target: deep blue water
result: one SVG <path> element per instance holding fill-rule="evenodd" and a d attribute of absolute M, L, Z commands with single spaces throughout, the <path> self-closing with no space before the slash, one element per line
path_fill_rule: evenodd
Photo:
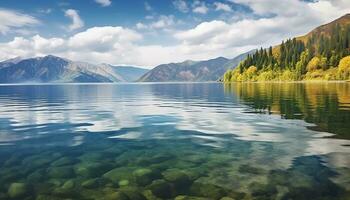
<path fill-rule="evenodd" d="M 177 199 L 242 199 L 350 199 L 350 114 L 350 84 L 345 83 L 309 84 L 241 84 L 223 85 L 218 83 L 187 84 L 118 84 L 64 85 L 0 85 L 0 199 Z"/>

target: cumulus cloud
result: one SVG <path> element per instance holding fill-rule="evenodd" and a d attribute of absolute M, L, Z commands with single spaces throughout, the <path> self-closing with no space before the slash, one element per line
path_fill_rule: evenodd
<path fill-rule="evenodd" d="M 144 23 L 136 24 L 135 30 L 116 26 L 96 27 L 85 30 L 66 38 L 48 38 L 38 35 L 30 37 L 16 37 L 8 42 L 0 43 L 0 60 L 6 59 L 18 56 L 27 57 L 53 54 L 71 59 L 96 63 L 125 64 L 131 65 L 154 66 L 164 63 L 177 62 L 189 59 L 200 60 L 221 56 L 232 57 L 258 47 L 278 44 L 281 40 L 303 34 L 322 24 L 329 22 L 349 12 L 350 6 L 345 0 L 322 0 L 313 2 L 307 1 L 289 0 L 280 5 L 280 0 L 263 0 L 259 1 L 249 0 L 229 0 L 231 1 L 249 7 L 250 12 L 248 16 L 235 20 L 228 19 L 222 20 L 213 20 L 200 23 L 189 29 L 173 30 L 167 39 L 172 43 L 164 43 L 148 40 L 145 29 L 163 30 L 170 27 L 175 28 L 178 23 L 174 16 L 160 16 Z M 232 11 L 225 14 L 234 16 L 236 11 Z M 277 5 L 272 8 L 264 4 Z M 261 17 L 251 17 L 252 15 Z"/>
<path fill-rule="evenodd" d="M 139 22 L 136 24 L 136 28 L 139 29 L 146 29 L 149 27 L 143 23 Z"/>
<path fill-rule="evenodd" d="M 1 34 L 5 34 L 10 31 L 13 30 L 19 30 L 19 31 L 23 30 L 22 28 L 30 27 L 36 25 L 40 23 L 40 21 L 34 17 L 23 13 L 12 10 L 2 9 L 0 7 L 0 32 Z"/>
<path fill-rule="evenodd" d="M 115 63 L 131 61 L 135 51 L 137 50 L 136 42 L 142 39 L 142 35 L 132 30 L 121 27 L 104 26 L 106 27 L 94 27 L 78 33 L 68 38 L 46 38 L 39 35 L 36 35 L 29 38 L 15 37 L 12 41 L 5 43 L 0 43 L 0 60 L 2 60 L 17 56 L 27 57 L 47 55 L 48 54 L 53 54 L 77 60 L 88 61 L 93 63 L 106 62 Z"/>
<path fill-rule="evenodd" d="M 256 46 L 256 47 L 276 44 L 284 39 L 304 34 L 316 27 L 332 20 L 348 12 L 350 8 L 350 4 L 346 5 L 337 2 L 339 6 L 332 1 L 324 1 L 310 2 L 294 0 L 285 1 L 282 5 L 278 0 L 263 0 L 259 1 L 251 0 L 231 0 L 235 3 L 242 4 L 249 7 L 256 15 L 268 16 L 270 17 L 252 18 L 247 18 L 232 22 L 220 20 L 215 20 L 202 23 L 191 29 L 176 33 L 175 37 L 184 44 L 192 46 L 196 46 L 200 45 L 207 46 L 211 46 L 219 52 L 225 52 L 225 49 L 235 47 Z"/>
<path fill-rule="evenodd" d="M 141 22 L 137 23 L 136 26 L 137 29 L 141 29 L 156 30 L 156 29 L 161 30 L 166 30 L 170 28 L 176 24 L 178 23 L 175 18 L 174 15 L 160 15 L 155 21 L 151 21 L 151 22 L 146 24 Z"/>
<path fill-rule="evenodd" d="M 77 10 L 71 9 L 69 9 L 65 11 L 65 16 L 70 18 L 72 21 L 72 22 L 68 27 L 69 30 L 72 31 L 83 27 L 84 26 L 84 22 L 80 17 Z"/>
<path fill-rule="evenodd" d="M 151 27 L 154 28 L 163 28 L 171 26 L 175 24 L 174 17 L 173 15 L 165 16 L 166 15 L 161 15 L 158 20 L 150 24 Z"/>
<path fill-rule="evenodd" d="M 125 47 L 130 45 L 134 42 L 142 39 L 142 35 L 141 35 L 134 31 L 120 27 L 105 26 L 107 27 L 94 27 L 86 30 L 86 31 L 78 33 L 69 38 L 67 43 L 70 49 L 75 50 L 94 51 L 102 53 L 118 49 L 122 50 Z"/>
<path fill-rule="evenodd" d="M 192 5 L 193 9 L 191 10 L 195 13 L 202 14 L 206 14 L 209 10 L 206 4 L 204 3 L 206 2 L 202 2 L 198 0 L 195 0 Z"/>
<path fill-rule="evenodd" d="M 190 10 L 189 9 L 188 5 L 185 0 L 174 0 L 173 3 L 174 7 L 181 12 L 186 13 Z"/>
<path fill-rule="evenodd" d="M 230 5 L 220 2 L 214 2 L 215 10 L 217 11 L 221 11 L 230 12 L 232 11 L 232 7 L 231 9 Z"/>
<path fill-rule="evenodd" d="M 110 0 L 95 0 L 95 2 L 99 4 L 103 7 L 106 7 L 111 5 L 112 1 Z"/>
<path fill-rule="evenodd" d="M 67 38 L 47 38 L 37 35 L 27 38 L 21 37 L 17 37 L 8 42 L 0 43 L 0 60 L 3 60 L 19 56 L 24 57 L 28 57 L 41 56 L 51 54 L 78 61 L 84 61 L 94 63 L 108 63 L 117 65 L 121 64 L 145 66 L 153 67 L 159 64 L 171 62 L 178 62 L 189 59 L 193 59 L 197 60 L 210 58 L 216 56 L 217 52 L 213 51 L 212 46 L 199 45 L 193 46 L 184 44 L 172 45 L 168 46 L 162 45 L 142 45 L 143 38 L 142 34 L 128 28 L 107 26 L 108 27 L 94 27 L 75 34 Z M 239 53 L 242 49 L 231 48 L 229 53 Z M 243 50 L 249 50 L 250 48 Z"/>

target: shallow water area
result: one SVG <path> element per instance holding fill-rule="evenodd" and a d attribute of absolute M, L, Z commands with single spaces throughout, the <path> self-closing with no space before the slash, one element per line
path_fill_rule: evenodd
<path fill-rule="evenodd" d="M 245 83 L 237 83 L 226 85 L 218 83 L 167 83 L 162 84 L 88 84 L 38 85 L 0 85 L 0 199 L 146 199 L 150 200 L 165 199 L 187 200 L 195 199 L 350 199 L 350 83 Z"/>

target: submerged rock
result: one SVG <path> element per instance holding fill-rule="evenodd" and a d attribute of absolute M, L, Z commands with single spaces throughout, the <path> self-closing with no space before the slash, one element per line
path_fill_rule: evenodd
<path fill-rule="evenodd" d="M 177 193 L 179 192 L 181 193 L 186 191 L 189 190 L 191 183 L 189 176 L 182 171 L 178 169 L 169 169 L 162 173 L 162 174 L 165 180 L 173 184 Z"/>
<path fill-rule="evenodd" d="M 69 180 L 67 181 L 63 184 L 62 189 L 66 190 L 70 190 L 74 189 L 75 185 L 75 182 L 73 180 Z"/>
<path fill-rule="evenodd" d="M 12 198 L 19 198 L 25 196 L 25 195 L 29 194 L 30 191 L 28 186 L 24 183 L 12 183 L 9 188 L 8 191 L 8 196 Z"/>
<path fill-rule="evenodd" d="M 249 185 L 250 190 L 252 195 L 257 198 L 274 199 L 275 195 L 277 195 L 277 190 L 275 186 L 270 184 L 264 184 L 256 182 L 253 182 L 253 183 Z"/>
<path fill-rule="evenodd" d="M 64 183 L 62 187 L 58 187 L 53 190 L 53 194 L 58 196 L 61 197 L 76 199 L 79 198 L 79 193 L 75 191 L 75 183 L 70 181 L 68 181 Z"/>
<path fill-rule="evenodd" d="M 103 175 L 103 177 L 111 181 L 116 184 L 117 184 L 122 180 L 128 180 L 130 182 L 133 178 L 131 172 L 135 170 L 132 168 L 122 167 L 120 168 L 116 168 L 109 171 Z"/>
<path fill-rule="evenodd" d="M 177 200 L 210 200 L 212 199 L 201 197 L 190 196 L 180 195 L 181 196 L 178 196 L 174 199 Z"/>
<path fill-rule="evenodd" d="M 102 153 L 92 152 L 88 152 L 86 153 L 85 153 L 78 158 L 82 161 L 85 161 L 90 162 L 102 160 L 104 156 Z"/>
<path fill-rule="evenodd" d="M 264 172 L 264 170 L 259 168 L 253 167 L 254 166 L 243 164 L 245 165 L 241 165 L 238 170 L 241 173 L 251 174 L 256 175 L 265 173 Z"/>
<path fill-rule="evenodd" d="M 191 162 L 196 164 L 200 164 L 204 162 L 205 160 L 206 162 L 207 156 L 206 154 L 189 154 L 191 155 L 187 155 L 181 158 L 181 160 L 188 161 L 186 162 Z"/>
<path fill-rule="evenodd" d="M 191 194 L 195 195 L 196 196 L 202 196 L 207 197 L 211 199 L 219 199 L 225 196 L 226 195 L 226 191 L 223 189 L 215 185 L 207 183 L 204 183 L 198 182 L 197 181 L 193 183 L 190 189 Z"/>
<path fill-rule="evenodd" d="M 134 187 L 124 187 L 120 189 L 120 193 L 121 192 L 127 196 L 130 200 L 146 200 L 145 196 L 140 192 L 140 188 Z"/>
<path fill-rule="evenodd" d="M 118 184 L 120 187 L 127 186 L 129 185 L 129 181 L 127 180 L 122 180 L 118 182 Z"/>
<path fill-rule="evenodd" d="M 145 190 L 144 189 L 143 194 L 147 200 L 163 200 L 163 199 L 158 197 L 153 194 L 151 190 Z"/>
<path fill-rule="evenodd" d="M 46 182 L 50 184 L 51 184 L 55 187 L 59 187 L 65 183 L 61 180 L 63 179 L 50 179 Z"/>
<path fill-rule="evenodd" d="M 27 176 L 27 180 L 30 182 L 40 182 L 45 178 L 44 173 L 45 175 L 45 170 L 43 169 L 39 170 L 37 170 L 29 175 Z"/>
<path fill-rule="evenodd" d="M 79 192 L 78 194 L 75 190 L 75 184 L 74 180 L 69 180 L 65 182 L 64 183 L 61 187 L 57 187 L 53 190 L 53 194 L 61 197 L 72 198 L 78 198 Z"/>
<path fill-rule="evenodd" d="M 74 171 L 72 167 L 53 167 L 48 170 L 48 175 L 53 178 L 70 178 L 74 176 Z"/>
<path fill-rule="evenodd" d="M 136 183 L 142 186 L 148 185 L 149 184 L 154 180 L 161 177 L 160 176 L 159 173 L 150 169 L 144 168 L 140 168 L 142 169 L 138 169 L 133 172 L 133 175 L 135 178 Z"/>
<path fill-rule="evenodd" d="M 39 155 L 36 155 L 25 158 L 22 162 L 22 165 L 24 165 L 28 167 L 29 168 L 38 168 L 47 165 L 51 162 L 53 158 L 51 157 Z"/>
<path fill-rule="evenodd" d="M 113 193 L 106 195 L 104 199 L 107 200 L 131 200 L 127 195 L 122 192 L 113 192 Z"/>
<path fill-rule="evenodd" d="M 92 163 L 84 162 L 76 165 L 74 169 L 76 174 L 86 177 L 93 178 L 100 176 L 105 173 L 112 168 L 112 165 L 108 163 Z"/>
<path fill-rule="evenodd" d="M 155 196 L 162 198 L 171 198 L 173 196 L 172 185 L 164 180 L 163 179 L 159 179 L 154 181 L 153 181 L 151 185 L 148 186 L 148 190 L 149 188 Z"/>
<path fill-rule="evenodd" d="M 21 167 L 14 167 L 10 168 L 1 168 L 0 173 L 1 181 L 8 182 L 6 183 L 15 182 L 20 179 L 24 176 L 24 172 L 22 170 L 21 172 Z"/>
<path fill-rule="evenodd" d="M 82 187 L 91 189 L 94 188 L 95 188 L 99 186 L 99 182 L 97 178 L 93 179 L 90 179 L 83 182 L 81 184 Z"/>
<path fill-rule="evenodd" d="M 62 200 L 62 198 L 57 197 L 49 195 L 44 195 L 40 194 L 40 196 L 39 194 L 35 200 Z"/>
<path fill-rule="evenodd" d="M 10 166 L 19 165 L 22 160 L 21 157 L 15 155 L 11 157 L 4 162 L 3 166 L 7 167 Z"/>
<path fill-rule="evenodd" d="M 224 197 L 219 200 L 235 200 L 233 198 L 229 197 Z"/>
<path fill-rule="evenodd" d="M 0 192 L 0 199 L 6 199 L 6 194 Z"/>
<path fill-rule="evenodd" d="M 147 157 L 143 157 L 138 159 L 136 163 L 139 165 L 145 166 L 147 165 L 158 164 L 164 162 L 173 158 L 173 156 L 171 155 L 154 155 L 156 156 Z"/>
<path fill-rule="evenodd" d="M 59 167 L 60 166 L 69 165 L 73 165 L 76 161 L 77 163 L 77 160 L 72 158 L 67 157 L 64 157 L 60 158 L 57 160 L 51 163 L 51 166 Z"/>

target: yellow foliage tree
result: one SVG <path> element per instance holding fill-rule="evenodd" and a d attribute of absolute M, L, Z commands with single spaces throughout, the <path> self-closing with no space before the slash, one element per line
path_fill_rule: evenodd
<path fill-rule="evenodd" d="M 244 79 L 244 80 L 249 81 L 256 81 L 257 75 L 257 71 L 258 71 L 257 67 L 253 66 L 251 66 L 243 73 Z"/>
<path fill-rule="evenodd" d="M 327 60 L 326 58 L 313 57 L 309 62 L 307 65 L 307 71 L 311 72 L 316 70 L 319 69 L 325 68 Z"/>
<path fill-rule="evenodd" d="M 346 79 L 350 79 L 350 56 L 345 56 L 347 57 L 342 58 L 339 63 L 338 70 L 338 75 L 341 79 L 346 80 Z"/>

